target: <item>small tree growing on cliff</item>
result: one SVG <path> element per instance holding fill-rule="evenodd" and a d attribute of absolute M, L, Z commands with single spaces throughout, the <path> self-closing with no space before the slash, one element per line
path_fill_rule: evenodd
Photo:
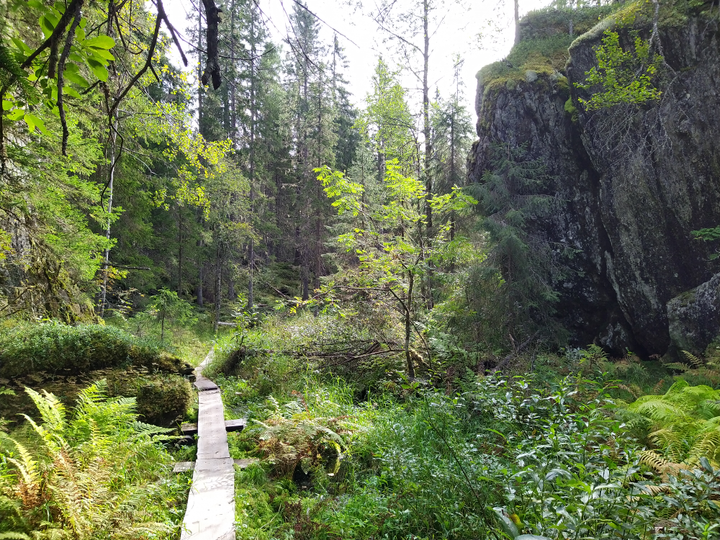
<path fill-rule="evenodd" d="M 411 343 L 411 336 L 417 322 L 420 289 L 419 284 L 433 263 L 443 257 L 450 247 L 450 223 L 446 219 L 444 226 L 434 228 L 432 238 L 427 239 L 425 204 L 428 200 L 435 215 L 439 217 L 459 212 L 476 201 L 456 187 L 446 194 L 427 197 L 426 187 L 419 180 L 402 175 L 396 159 L 386 163 L 386 172 L 383 181 L 383 201 L 375 204 L 366 202 L 363 196 L 365 186 L 346 177 L 344 173 L 325 167 L 315 170 L 327 196 L 331 198 L 340 215 L 350 215 L 351 219 L 347 221 L 347 231 L 339 236 L 338 240 L 347 251 L 355 254 L 360 264 L 354 274 L 354 287 L 364 289 L 370 296 L 389 298 L 402 316 L 404 328 L 404 346 L 408 377 L 413 378 L 415 373 Z M 334 283 L 324 286 L 326 297 L 332 294 Z"/>
<path fill-rule="evenodd" d="M 577 99 L 588 110 L 592 110 L 610 107 L 623 103 L 639 104 L 659 99 L 662 93 L 653 83 L 663 62 L 662 56 L 651 53 L 650 43 L 636 36 L 634 42 L 634 51 L 626 51 L 622 49 L 618 32 L 606 30 L 601 45 L 596 49 L 597 65 L 586 72 L 586 80 L 582 83 L 576 83 L 577 87 L 586 90 L 602 88 L 600 92 L 594 92 L 589 100 Z"/>

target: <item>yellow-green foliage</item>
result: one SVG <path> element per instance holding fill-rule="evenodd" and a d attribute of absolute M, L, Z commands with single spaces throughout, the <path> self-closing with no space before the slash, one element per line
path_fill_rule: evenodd
<path fill-rule="evenodd" d="M 255 421 L 261 428 L 258 449 L 280 473 L 292 473 L 298 464 L 307 475 L 312 469 L 320 465 L 327 467 L 337 467 L 341 456 L 346 447 L 346 441 L 358 427 L 344 417 L 328 417 L 318 416 L 309 409 L 302 396 L 298 395 L 298 401 L 290 401 L 281 408 L 271 395 L 269 399 L 274 408 L 272 416 L 263 422 Z"/>
<path fill-rule="evenodd" d="M 486 66 L 478 74 L 478 79 L 487 92 L 525 80 L 526 71 L 530 70 L 540 74 L 551 74 L 557 71 L 563 71 L 569 57 L 568 48 L 578 34 L 586 32 L 596 25 L 599 19 L 609 14 L 614 7 L 602 6 L 575 10 L 565 9 L 547 9 L 531 12 L 521 22 L 521 41 L 515 45 L 506 59 Z M 572 35 L 569 31 L 571 19 L 573 28 Z M 562 80 L 558 80 L 559 84 L 562 90 Z M 566 82 L 563 88 L 567 90 Z"/>
<path fill-rule="evenodd" d="M 74 414 L 68 415 L 63 405 L 54 395 L 26 389 L 39 411 L 42 423 L 26 418 L 32 429 L 29 439 L 21 441 L 0 433 L 0 538 L 67 539 L 79 540 L 92 539 L 169 538 L 176 534 L 179 525 L 169 511 L 178 501 L 179 491 L 173 482 L 158 482 L 169 474 L 170 457 L 158 443 L 166 438 L 162 429 L 138 423 L 134 408 L 134 398 L 105 398 L 105 384 L 101 382 L 87 388 L 80 394 Z"/>
<path fill-rule="evenodd" d="M 691 386 L 683 379 L 679 379 L 664 395 L 645 395 L 628 406 L 628 410 L 647 418 L 652 425 L 648 440 L 669 460 L 676 463 L 684 462 L 694 464 L 705 455 L 716 467 L 720 460 L 720 392 L 705 385 Z"/>

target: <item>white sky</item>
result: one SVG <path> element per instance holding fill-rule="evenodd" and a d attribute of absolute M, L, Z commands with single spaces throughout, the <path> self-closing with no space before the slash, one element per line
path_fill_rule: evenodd
<path fill-rule="evenodd" d="M 514 30 L 512 23 L 512 0 L 455 0 L 445 2 L 439 15 L 444 20 L 431 39 L 430 77 L 431 99 L 435 97 L 435 88 L 439 89 L 441 96 L 447 98 L 454 92 L 453 79 L 453 56 L 459 54 L 464 61 L 461 76 L 467 109 L 474 118 L 475 75 L 480 68 L 507 55 L 512 45 Z M 387 36 L 370 18 L 348 4 L 348 0 L 306 0 L 308 8 L 328 24 L 321 24 L 321 35 L 327 43 L 332 43 L 333 28 L 348 37 L 338 36 L 348 58 L 349 66 L 345 74 L 355 104 L 362 107 L 364 98 L 371 89 L 371 79 L 380 53 L 387 62 L 395 58 L 393 44 L 383 41 Z M 259 0 L 261 9 L 269 18 L 268 27 L 274 42 L 279 45 L 289 30 L 288 15 L 292 13 L 294 0 Z M 166 0 L 166 10 L 173 25 L 183 33 L 188 24 L 187 15 L 200 0 Z M 525 12 L 548 4 L 549 0 L 521 0 L 521 10 Z M 402 81 L 407 88 L 419 88 L 417 80 L 407 73 Z M 418 91 L 409 97 L 419 103 Z M 372 0 L 364 0 L 367 6 L 375 5 Z M 171 55 L 180 67 L 177 53 Z M 401 0 L 397 3 L 404 3 L 409 0 Z"/>

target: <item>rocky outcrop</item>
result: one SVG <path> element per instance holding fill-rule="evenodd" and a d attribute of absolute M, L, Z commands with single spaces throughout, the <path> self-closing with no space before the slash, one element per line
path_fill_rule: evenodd
<path fill-rule="evenodd" d="M 720 333 L 720 272 L 703 284 L 672 299 L 667 305 L 667 311 L 669 323 L 669 332 L 671 343 L 671 352 L 676 354 L 682 351 L 687 351 L 695 355 L 702 355 L 710 343 L 714 341 Z"/>
<path fill-rule="evenodd" d="M 470 182 L 481 182 L 484 172 L 493 167 L 490 150 L 496 143 L 525 148 L 530 158 L 542 161 L 552 179 L 543 189 L 551 189 L 560 202 L 557 213 L 534 225 L 553 249 L 559 270 L 555 288 L 560 294 L 558 315 L 579 346 L 594 341 L 619 354 L 627 348 L 644 355 L 664 354 L 670 346 L 670 333 L 666 306 L 671 299 L 707 281 L 720 269 L 710 258 L 709 244 L 694 239 L 691 231 L 720 224 L 720 128 L 720 55 L 717 19 L 695 14 L 660 25 L 659 42 L 666 63 L 660 83 L 662 99 L 643 105 L 620 105 L 586 113 L 578 103 L 578 96 L 589 100 L 590 94 L 574 87 L 596 63 L 595 47 L 600 44 L 604 29 L 614 25 L 609 19 L 572 42 L 566 68 L 546 69 L 529 77 L 522 70 L 502 78 L 484 71 L 478 75 L 477 139 L 470 158 Z M 614 26 L 626 46 L 630 41 L 630 29 Z M 647 38 L 653 29 L 647 22 L 634 28 Z"/>

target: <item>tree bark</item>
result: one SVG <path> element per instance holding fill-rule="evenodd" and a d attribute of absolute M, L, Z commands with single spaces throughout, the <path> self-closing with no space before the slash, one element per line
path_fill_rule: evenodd
<path fill-rule="evenodd" d="M 406 356 L 407 370 L 409 379 L 414 379 L 415 375 L 413 360 L 410 347 L 410 343 L 412 327 L 412 315 L 411 311 L 414 282 L 414 276 L 411 271 L 408 271 L 408 278 L 409 282 L 406 303 L 404 307 L 405 314 L 405 338 L 404 345 Z"/>

